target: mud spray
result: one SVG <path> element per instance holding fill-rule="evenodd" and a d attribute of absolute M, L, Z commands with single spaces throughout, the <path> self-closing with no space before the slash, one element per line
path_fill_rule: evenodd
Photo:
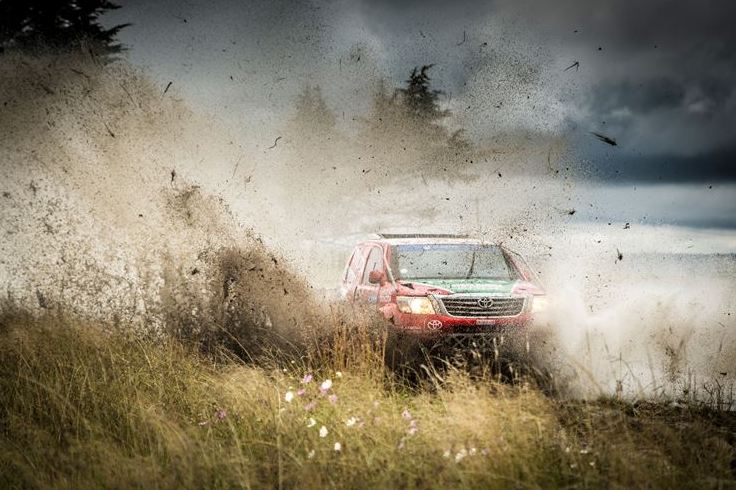
<path fill-rule="evenodd" d="M 258 350 L 264 337 L 281 347 L 298 345 L 309 327 L 325 326 L 325 289 L 333 287 L 352 243 L 374 231 L 465 232 L 505 244 L 532 258 L 553 298 L 540 330 L 546 333 L 537 347 L 543 363 L 567 383 L 571 395 L 672 396 L 723 397 L 733 385 L 736 354 L 735 266 L 733 256 L 698 256 L 647 254 L 640 242 L 653 234 L 615 222 L 616 233 L 573 222 L 574 209 L 586 206 L 577 195 L 587 176 L 563 138 L 519 136 L 510 131 L 472 150 L 459 145 L 428 161 L 422 151 L 426 142 L 408 140 L 401 128 L 373 128 L 369 140 L 333 130 L 311 135 L 298 120 L 284 121 L 278 144 L 254 144 L 252 138 L 233 139 L 218 120 L 191 111 L 175 88 L 167 93 L 123 60 L 103 66 L 84 56 L 29 58 L 6 54 L 0 71 L 0 152 L 1 156 L 0 277 L 7 303 L 33 310 L 65 311 L 152 333 L 165 331 L 217 341 L 228 338 L 249 351 Z M 540 83 L 544 73 L 522 69 L 525 84 Z"/>

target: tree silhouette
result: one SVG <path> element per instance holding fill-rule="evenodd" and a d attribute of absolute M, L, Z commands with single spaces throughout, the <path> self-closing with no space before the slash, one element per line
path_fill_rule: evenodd
<path fill-rule="evenodd" d="M 0 50 L 7 48 L 15 48 L 26 51 L 33 51 L 46 46 L 66 50 L 74 49 L 86 42 L 95 54 L 108 55 L 119 53 L 123 48 L 115 39 L 118 32 L 130 24 L 120 24 L 107 29 L 99 23 L 99 16 L 109 11 L 120 7 L 108 0 L 0 0 Z"/>
<path fill-rule="evenodd" d="M 423 65 L 420 69 L 415 67 L 412 71 L 408 80 L 405 81 L 407 87 L 399 89 L 408 116 L 417 122 L 422 121 L 428 123 L 434 123 L 448 116 L 450 111 L 440 109 L 438 101 L 440 95 L 444 93 L 440 90 L 432 90 L 430 87 L 430 79 L 428 72 L 434 65 Z"/>
<path fill-rule="evenodd" d="M 317 134 L 323 133 L 334 128 L 335 124 L 335 116 L 329 108 L 326 103 L 319 86 L 306 85 L 302 91 L 297 96 L 295 106 L 296 111 L 294 117 L 294 122 L 299 130 Z"/>
<path fill-rule="evenodd" d="M 366 118 L 361 118 L 365 125 L 366 135 L 369 139 L 374 139 L 387 141 L 392 136 L 399 136 L 406 119 L 403 103 L 399 96 L 399 89 L 388 89 L 385 80 L 381 79 L 378 83 L 372 95 L 372 101 L 370 111 Z"/>

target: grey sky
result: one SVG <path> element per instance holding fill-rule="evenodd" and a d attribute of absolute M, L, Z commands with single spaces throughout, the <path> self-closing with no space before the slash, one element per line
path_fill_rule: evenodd
<path fill-rule="evenodd" d="M 447 93 L 442 102 L 455 113 L 449 125 L 466 127 L 477 142 L 505 132 L 563 135 L 570 140 L 578 158 L 588 163 L 602 180 L 617 184 L 640 181 L 653 183 L 688 182 L 704 185 L 736 180 L 736 4 L 724 1 L 542 0 L 440 2 L 435 0 L 393 2 L 388 0 L 274 1 L 260 0 L 168 1 L 118 0 L 123 8 L 107 16 L 106 23 L 133 22 L 120 36 L 134 62 L 148 68 L 162 84 L 171 80 L 180 94 L 228 120 L 243 133 L 268 138 L 291 105 L 295 94 L 307 82 L 321 84 L 339 120 L 348 120 L 366 110 L 368 101 L 362 97 L 381 77 L 399 85 L 413 66 L 434 62 L 433 82 Z M 615 138 L 619 146 L 609 147 L 589 135 L 594 130 Z M 579 67 L 564 71 L 577 60 Z"/>

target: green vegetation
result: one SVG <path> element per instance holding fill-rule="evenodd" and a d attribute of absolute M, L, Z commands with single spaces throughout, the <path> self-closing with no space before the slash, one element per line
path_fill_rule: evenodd
<path fill-rule="evenodd" d="M 380 366 L 380 346 L 366 341 L 367 336 L 339 330 L 329 343 L 329 356 L 317 349 L 311 356 L 246 365 L 225 351 L 204 353 L 173 338 L 151 340 L 92 324 L 55 317 L 39 319 L 15 313 L 0 319 L 0 487 L 157 487 L 195 488 L 254 487 L 442 488 L 471 487 L 674 487 L 722 488 L 736 485 L 735 456 L 736 416 L 693 406 L 634 405 L 612 400 L 573 402 L 550 398 L 528 383 L 503 384 L 487 379 L 472 379 L 465 373 L 452 369 L 431 386 L 409 388 L 389 376 Z M 328 378 L 333 384 L 320 391 L 320 385 Z"/>

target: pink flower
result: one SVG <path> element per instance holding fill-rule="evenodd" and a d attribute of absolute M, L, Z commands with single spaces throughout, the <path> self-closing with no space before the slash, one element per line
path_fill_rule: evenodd
<path fill-rule="evenodd" d="M 301 388 L 297 390 L 296 394 L 301 397 L 302 396 L 306 393 L 306 390 L 303 388 Z"/>
<path fill-rule="evenodd" d="M 408 409 L 406 407 L 402 413 L 402 418 L 404 418 L 406 420 L 412 420 L 412 416 Z"/>
<path fill-rule="evenodd" d="M 328 399 L 333 405 L 337 403 L 338 398 L 337 395 L 333 394 L 331 394 L 328 398 Z"/>
<path fill-rule="evenodd" d="M 215 412 L 215 416 L 219 421 L 223 420 L 227 417 L 227 413 L 225 409 L 219 409 Z"/>
<path fill-rule="evenodd" d="M 407 434 L 410 436 L 412 436 L 416 434 L 418 430 L 417 425 L 415 420 L 412 420 L 408 429 L 407 430 Z"/>
<path fill-rule="evenodd" d="M 316 407 L 316 401 L 312 401 L 304 405 L 304 409 L 307 411 L 311 411 L 312 410 Z"/>
<path fill-rule="evenodd" d="M 302 384 L 306 384 L 310 383 L 313 379 L 313 375 L 311 374 L 307 374 L 302 378 L 301 382 Z"/>

